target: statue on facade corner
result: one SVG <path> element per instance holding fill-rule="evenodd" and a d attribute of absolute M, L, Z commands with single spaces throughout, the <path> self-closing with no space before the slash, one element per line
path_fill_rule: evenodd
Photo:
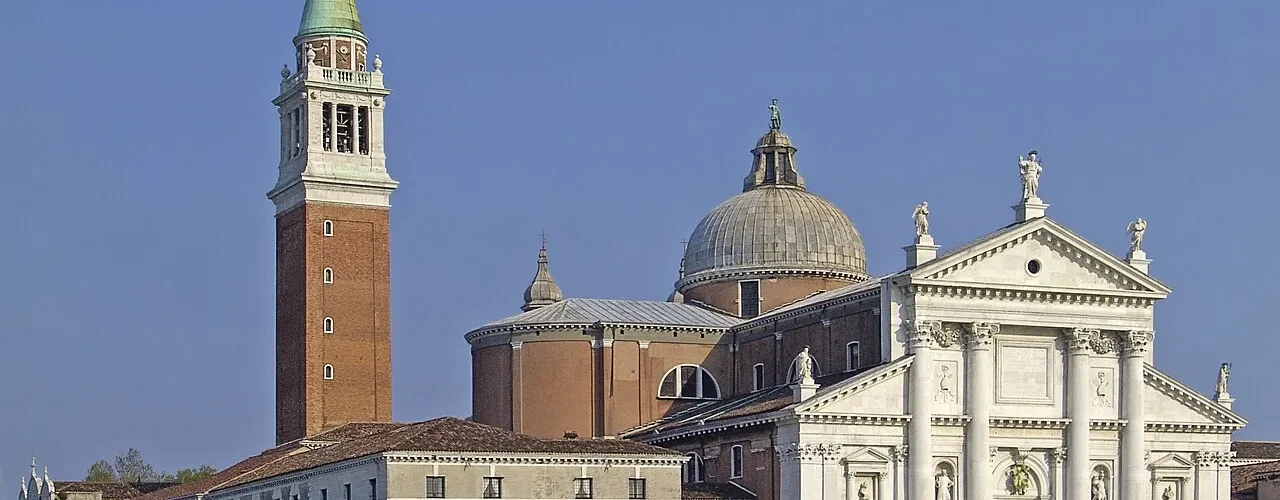
<path fill-rule="evenodd" d="M 781 123 L 780 110 L 778 106 L 778 99 L 775 98 L 771 100 L 769 108 L 771 116 L 770 130 L 781 130 Z"/>
<path fill-rule="evenodd" d="M 1037 199 L 1038 185 L 1039 177 L 1043 169 L 1038 159 L 1038 152 L 1035 150 L 1031 150 L 1026 157 L 1019 156 L 1019 167 L 1020 175 L 1023 186 L 1023 201 Z"/>
<path fill-rule="evenodd" d="M 913 218 L 915 225 L 917 238 L 924 236 L 929 235 L 929 224 L 928 219 L 929 211 L 927 202 L 923 202 L 917 206 L 913 213 Z"/>
<path fill-rule="evenodd" d="M 935 497 L 936 500 L 951 500 L 952 496 L 951 489 L 954 483 L 944 469 L 943 471 L 939 471 L 935 477 L 935 488 L 936 492 Z"/>
<path fill-rule="evenodd" d="M 812 383 L 813 379 L 812 366 L 812 360 L 809 351 L 809 347 L 806 345 L 796 358 L 796 378 L 801 383 Z"/>
<path fill-rule="evenodd" d="M 1228 385 L 1231 368 L 1231 363 L 1222 363 L 1218 374 L 1216 390 L 1216 395 L 1219 397 L 1228 394 Z"/>
<path fill-rule="evenodd" d="M 1140 217 L 1129 223 L 1126 230 L 1130 233 L 1131 244 L 1130 249 L 1131 252 L 1137 252 L 1141 250 L 1141 247 L 1147 227 L 1147 222 L 1142 218 Z"/>

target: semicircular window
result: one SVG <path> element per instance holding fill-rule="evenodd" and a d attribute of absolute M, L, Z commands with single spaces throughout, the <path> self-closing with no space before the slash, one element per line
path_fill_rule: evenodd
<path fill-rule="evenodd" d="M 663 377 L 659 389 L 659 397 L 669 399 L 719 399 L 720 395 L 717 383 L 709 371 L 697 365 L 687 364 L 674 367 Z"/>

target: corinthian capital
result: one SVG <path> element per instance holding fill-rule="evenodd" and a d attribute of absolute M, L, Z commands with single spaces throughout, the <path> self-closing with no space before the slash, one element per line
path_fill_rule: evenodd
<path fill-rule="evenodd" d="M 1135 355 L 1147 352 L 1154 337 L 1154 333 L 1150 331 L 1129 331 L 1121 335 L 1121 344 L 1126 353 Z"/>
<path fill-rule="evenodd" d="M 911 326 L 910 344 L 913 349 L 918 348 L 931 348 L 935 342 L 935 338 L 943 334 L 943 329 L 941 321 L 937 320 L 916 320 Z"/>
<path fill-rule="evenodd" d="M 1069 352 L 1074 354 L 1085 353 L 1094 349 L 1093 345 L 1096 339 L 1101 338 L 1101 333 L 1099 329 L 1082 328 L 1079 327 L 1066 330 L 1066 343 Z"/>
<path fill-rule="evenodd" d="M 986 348 L 992 346 L 994 334 L 1000 333 L 1000 326 L 998 323 L 980 322 L 975 322 L 970 324 L 967 330 L 966 341 L 970 349 Z"/>

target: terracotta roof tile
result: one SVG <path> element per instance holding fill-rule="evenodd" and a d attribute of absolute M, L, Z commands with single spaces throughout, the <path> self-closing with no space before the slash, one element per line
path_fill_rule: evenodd
<path fill-rule="evenodd" d="M 54 481 L 56 491 L 68 493 L 86 493 L 101 492 L 103 500 L 126 500 L 138 497 L 147 493 L 179 484 L 174 482 L 147 482 L 130 484 L 115 482 L 65 481 Z"/>
<path fill-rule="evenodd" d="M 1254 459 L 1263 459 L 1280 460 L 1280 442 L 1268 441 L 1236 441 L 1231 444 L 1231 450 L 1236 452 L 1236 458 L 1245 460 Z"/>
<path fill-rule="evenodd" d="M 682 500 L 754 500 L 758 496 L 750 491 L 734 483 L 687 483 L 682 485 Z"/>
<path fill-rule="evenodd" d="M 306 451 L 306 449 L 295 444 L 288 444 L 265 451 L 261 454 L 248 458 L 213 475 L 202 479 L 148 493 L 136 498 L 135 500 L 171 500 L 185 498 L 204 494 L 235 480 L 239 477 L 286 457 L 293 453 Z"/>

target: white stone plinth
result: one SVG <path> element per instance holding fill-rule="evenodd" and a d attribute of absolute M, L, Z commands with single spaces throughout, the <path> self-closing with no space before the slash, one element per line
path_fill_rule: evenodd
<path fill-rule="evenodd" d="M 811 378 L 792 385 L 794 401 L 798 403 L 808 399 L 814 395 L 820 386 L 817 384 Z"/>
<path fill-rule="evenodd" d="M 1147 258 L 1145 251 L 1141 250 L 1133 250 L 1127 255 L 1126 260 L 1132 267 L 1144 273 L 1148 273 L 1151 260 Z"/>
<path fill-rule="evenodd" d="M 1224 393 L 1215 398 L 1215 402 L 1224 407 L 1231 410 L 1234 399 L 1235 398 L 1231 398 L 1229 394 Z"/>
<path fill-rule="evenodd" d="M 1015 222 L 1024 222 L 1028 220 L 1045 216 L 1046 210 L 1049 205 L 1043 202 L 1038 198 L 1027 199 L 1012 207 L 1015 212 Z"/>
<path fill-rule="evenodd" d="M 917 237 L 913 245 L 903 247 L 907 255 L 907 267 L 911 268 L 919 266 L 936 258 L 940 246 L 934 244 L 933 236 L 925 234 Z"/>

